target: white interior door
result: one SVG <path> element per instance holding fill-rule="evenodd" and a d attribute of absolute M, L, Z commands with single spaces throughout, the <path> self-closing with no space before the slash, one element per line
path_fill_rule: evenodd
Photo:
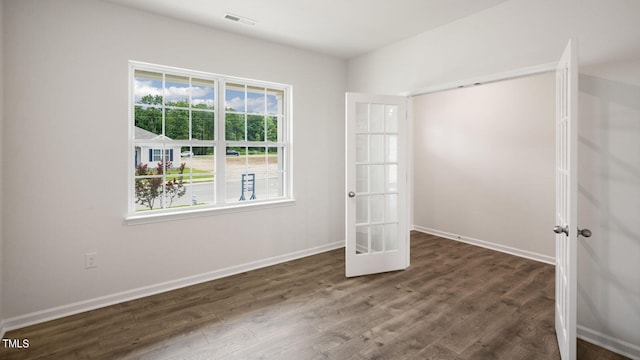
<path fill-rule="evenodd" d="M 556 234 L 556 289 L 555 328 L 562 360 L 576 360 L 577 268 L 577 239 L 579 233 L 577 223 L 577 132 L 578 124 L 577 112 L 578 80 L 577 57 L 577 45 L 575 40 L 570 40 L 556 70 L 556 226 L 554 230 Z"/>
<path fill-rule="evenodd" d="M 346 277 L 404 269 L 409 266 L 409 244 L 407 200 L 407 136 L 406 97 L 346 93 L 346 100 L 346 256 Z"/>

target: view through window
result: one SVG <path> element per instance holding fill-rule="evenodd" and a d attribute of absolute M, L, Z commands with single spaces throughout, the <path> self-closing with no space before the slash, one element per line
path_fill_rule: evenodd
<path fill-rule="evenodd" d="M 219 208 L 269 202 L 290 198 L 289 163 L 289 121 L 290 87 L 285 85 L 229 77 L 186 70 L 132 62 L 131 67 L 132 166 L 130 206 L 130 214 L 150 214 L 154 212 L 176 212 L 200 208 Z"/>

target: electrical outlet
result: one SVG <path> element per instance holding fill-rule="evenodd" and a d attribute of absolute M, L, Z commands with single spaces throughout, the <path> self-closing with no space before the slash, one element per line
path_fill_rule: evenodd
<path fill-rule="evenodd" d="M 93 252 L 91 253 L 86 253 L 85 256 L 85 268 L 88 269 L 97 267 L 97 253 Z"/>

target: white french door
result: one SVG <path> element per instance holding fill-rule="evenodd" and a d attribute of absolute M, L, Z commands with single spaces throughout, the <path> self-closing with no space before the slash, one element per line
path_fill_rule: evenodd
<path fill-rule="evenodd" d="M 409 242 L 407 200 L 407 134 L 406 97 L 347 93 L 346 98 L 346 248 L 346 276 L 356 276 L 404 269 L 409 266 Z"/>
<path fill-rule="evenodd" d="M 570 40 L 556 68 L 556 225 L 553 230 L 556 234 L 556 280 L 555 328 L 562 360 L 576 360 L 577 271 L 577 241 L 579 233 L 577 222 L 578 218 L 577 207 L 577 136 L 578 132 L 577 103 L 578 90 L 577 45 L 575 40 Z"/>

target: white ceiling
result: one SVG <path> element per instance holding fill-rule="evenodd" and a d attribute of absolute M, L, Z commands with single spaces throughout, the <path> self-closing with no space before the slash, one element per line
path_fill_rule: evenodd
<path fill-rule="evenodd" d="M 300 0 L 105 0 L 107 1 L 235 33 L 315 51 L 347 59 L 435 28 L 494 6 L 508 0 Z M 235 23 L 224 19 L 225 13 L 239 15 L 256 21 L 256 26 L 251 26 Z"/>

